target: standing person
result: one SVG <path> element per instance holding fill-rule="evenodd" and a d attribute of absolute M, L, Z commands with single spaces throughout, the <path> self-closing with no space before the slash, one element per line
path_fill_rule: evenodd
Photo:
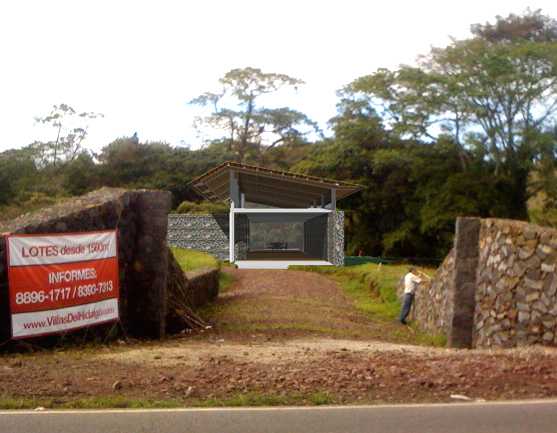
<path fill-rule="evenodd" d="M 419 273 L 415 267 L 410 267 L 407 274 L 404 277 L 404 297 L 401 311 L 400 316 L 400 322 L 405 325 L 407 324 L 406 319 L 410 312 L 414 299 L 417 286 L 422 282 L 422 278 L 420 278 Z"/>

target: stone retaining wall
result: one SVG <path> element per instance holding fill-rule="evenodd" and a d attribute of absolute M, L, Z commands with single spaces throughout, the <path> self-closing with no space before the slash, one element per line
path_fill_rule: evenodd
<path fill-rule="evenodd" d="M 168 219 L 168 245 L 203 251 L 221 260 L 229 260 L 229 214 L 208 214 L 204 215 L 192 214 L 169 214 Z M 328 232 L 327 238 L 320 241 L 328 256 L 329 261 L 338 266 L 344 265 L 344 211 L 338 211 L 328 214 L 326 221 Z M 236 215 L 235 228 L 235 259 L 240 260 L 245 260 L 247 256 L 247 236 L 249 236 L 249 224 L 245 215 Z M 323 256 L 320 252 L 315 256 Z"/>
<path fill-rule="evenodd" d="M 557 230 L 512 220 L 468 218 L 458 218 L 454 247 L 437 272 L 432 282 L 421 285 L 416 300 L 414 318 L 423 329 L 433 333 L 444 333 L 447 337 L 451 347 L 510 347 L 533 344 L 557 346 Z"/>
<path fill-rule="evenodd" d="M 169 253 L 166 240 L 166 236 L 171 196 L 169 192 L 140 190 L 130 191 L 122 189 L 104 188 L 84 196 L 68 200 L 52 207 L 19 217 L 7 223 L 0 224 L 0 233 L 20 233 L 37 234 L 75 232 L 85 232 L 110 229 L 118 229 L 118 242 L 120 289 L 120 312 L 122 326 L 126 333 L 137 336 L 160 338 L 165 335 L 169 296 L 173 296 L 168 290 L 169 266 Z M 10 338 L 10 320 L 5 245 L 4 237 L 0 237 L 0 342 Z M 181 273 L 172 276 L 173 281 L 182 281 L 186 284 L 185 276 Z"/>
<path fill-rule="evenodd" d="M 557 261 L 557 230 L 515 221 L 490 219 L 482 221 L 479 247 L 480 257 L 477 278 L 474 342 L 477 347 L 502 346 L 509 347 L 528 344 L 557 345 L 557 277 L 555 273 Z"/>
<path fill-rule="evenodd" d="M 168 241 L 169 245 L 183 248 L 193 249 L 205 252 L 212 255 L 221 260 L 229 260 L 229 214 L 210 214 L 206 215 L 184 214 L 170 214 L 168 217 Z"/>
<path fill-rule="evenodd" d="M 438 269 L 432 283 L 425 282 L 420 284 L 409 319 L 418 322 L 422 329 L 432 334 L 439 334 L 448 335 L 450 328 L 449 318 L 451 315 L 451 304 L 449 295 L 452 291 L 451 286 L 454 280 L 454 248 Z M 403 285 L 401 280 L 398 292 L 400 299 L 403 295 Z"/>
<path fill-rule="evenodd" d="M 217 269 L 204 269 L 199 271 L 187 272 L 186 274 L 188 281 L 189 291 L 191 294 L 190 302 L 192 307 L 196 308 L 201 307 L 216 299 L 219 292 L 219 275 L 220 271 Z"/>

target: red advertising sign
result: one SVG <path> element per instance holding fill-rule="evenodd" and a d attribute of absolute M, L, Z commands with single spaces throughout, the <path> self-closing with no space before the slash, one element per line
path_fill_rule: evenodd
<path fill-rule="evenodd" d="M 119 316 L 118 302 L 119 290 L 117 247 L 117 236 L 115 230 L 74 234 L 32 235 L 7 235 L 8 257 L 8 273 L 12 331 L 12 337 L 16 339 L 56 333 L 117 320 Z"/>

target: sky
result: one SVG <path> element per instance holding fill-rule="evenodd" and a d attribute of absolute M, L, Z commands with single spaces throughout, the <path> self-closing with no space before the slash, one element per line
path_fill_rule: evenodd
<path fill-rule="evenodd" d="M 46 115 L 54 104 L 67 103 L 78 111 L 98 112 L 105 116 L 90 122 L 85 146 L 96 151 L 116 138 L 137 133 L 141 141 L 164 141 L 174 145 L 202 146 L 203 138 L 193 127 L 193 119 L 199 112 L 187 102 L 204 92 L 217 89 L 218 79 L 230 69 L 251 66 L 267 72 L 285 73 L 307 82 L 299 91 L 277 99 L 276 103 L 300 110 L 325 127 L 327 120 L 335 115 L 336 91 L 344 85 L 381 67 L 394 68 L 401 64 L 412 64 L 418 55 L 427 53 L 431 46 L 445 46 L 451 37 L 464 38 L 469 36 L 470 24 L 494 20 L 495 16 L 523 12 L 528 6 L 557 18 L 557 0 L 470 0 L 457 2 L 444 0 L 391 0 L 387 1 L 357 0 L 283 0 L 279 1 L 245 0 L 149 1 L 105 0 L 1 0 L 0 5 L 0 151 L 24 146 L 36 140 L 51 140 L 54 132 L 37 124 L 34 117 Z"/>

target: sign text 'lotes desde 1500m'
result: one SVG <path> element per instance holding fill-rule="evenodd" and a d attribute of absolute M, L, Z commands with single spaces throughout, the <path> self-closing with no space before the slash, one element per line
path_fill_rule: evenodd
<path fill-rule="evenodd" d="M 117 245 L 117 231 L 108 231 L 73 234 L 29 235 L 7 235 L 8 255 L 8 274 L 13 338 L 23 338 L 62 332 L 89 326 L 118 320 L 119 316 L 118 302 L 119 292 Z"/>

